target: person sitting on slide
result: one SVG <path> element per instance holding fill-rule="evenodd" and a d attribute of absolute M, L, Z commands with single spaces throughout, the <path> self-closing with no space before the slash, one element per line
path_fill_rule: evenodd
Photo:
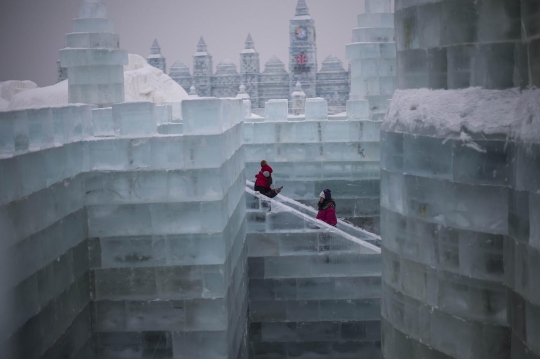
<path fill-rule="evenodd" d="M 255 190 L 268 197 L 273 198 L 279 194 L 282 188 L 272 189 L 271 187 L 273 182 L 272 177 L 273 169 L 269 166 L 265 160 L 261 160 L 261 168 L 260 172 L 256 175 Z"/>

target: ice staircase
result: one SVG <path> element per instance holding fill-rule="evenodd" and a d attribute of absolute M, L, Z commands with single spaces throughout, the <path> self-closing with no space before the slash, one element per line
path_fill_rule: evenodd
<path fill-rule="evenodd" d="M 336 359 L 355 358 L 379 358 L 381 341 L 380 331 L 381 255 L 378 245 L 379 237 L 341 222 L 336 228 L 315 219 L 314 210 L 281 195 L 274 199 L 270 199 L 252 190 L 252 183 L 246 189 L 246 201 L 248 229 L 246 240 L 248 252 L 249 302 L 249 334 L 251 359 L 271 358 L 328 358 Z"/>

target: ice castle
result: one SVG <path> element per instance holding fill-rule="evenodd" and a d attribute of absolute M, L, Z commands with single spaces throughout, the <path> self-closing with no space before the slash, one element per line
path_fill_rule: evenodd
<path fill-rule="evenodd" d="M 346 53 L 351 63 L 351 90 L 344 114 L 329 115 L 329 100 L 315 97 L 319 82 L 295 81 L 294 91 L 304 110 L 292 115 L 288 98 L 264 97 L 264 117 L 252 113 L 252 90 L 260 85 L 252 73 L 245 83 L 228 60 L 219 65 L 218 77 L 173 66 L 177 74 L 189 75 L 201 85 L 180 103 L 125 102 L 122 68 L 127 59 L 105 8 L 98 0 L 83 0 L 59 60 L 68 75 L 69 105 L 0 112 L 0 357 L 10 359 L 151 359 L 282 359 L 292 358 L 349 359 L 540 359 L 540 137 L 540 8 L 532 1 L 395 0 L 395 18 L 388 0 L 365 0 L 366 14 L 361 14 Z M 253 190 L 252 179 L 263 157 L 275 167 L 275 183 L 285 185 L 284 192 L 272 200 Z M 332 187 L 340 219 L 335 227 L 314 219 L 318 191 Z M 271 93 L 290 91 L 291 81 L 282 61 L 271 59 L 271 71 L 259 75 L 274 86 Z M 208 97 L 214 86 L 225 93 L 232 77 L 240 79 L 237 98 Z M 202 67 L 213 65 L 201 38 L 197 60 Z M 298 2 L 297 16 L 307 28 L 310 20 L 304 0 Z M 166 67 L 155 41 L 156 65 Z M 334 69 L 337 63 L 331 56 L 323 68 Z M 250 36 L 245 50 L 255 50 Z M 255 51 L 245 51 L 246 57 L 257 58 Z"/>

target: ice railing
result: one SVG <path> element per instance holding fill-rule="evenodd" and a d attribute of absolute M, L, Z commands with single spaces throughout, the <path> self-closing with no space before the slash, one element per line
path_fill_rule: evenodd
<path fill-rule="evenodd" d="M 376 235 L 347 224 L 339 219 L 337 228 L 327 224 L 319 220 L 315 219 L 316 212 L 305 206 L 281 195 L 278 197 L 282 197 L 279 202 L 276 198 L 271 199 L 251 189 L 248 186 L 253 186 L 252 182 L 246 181 L 248 185 L 245 190 L 246 193 L 269 205 L 270 211 L 275 213 L 280 212 L 287 212 L 297 217 L 304 222 L 303 230 L 318 230 L 328 232 L 359 245 L 365 249 L 367 253 L 380 254 L 381 250 L 378 246 L 380 241 L 380 237 Z"/>

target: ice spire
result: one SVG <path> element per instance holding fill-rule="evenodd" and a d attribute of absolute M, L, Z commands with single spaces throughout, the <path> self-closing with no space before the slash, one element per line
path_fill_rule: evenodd
<path fill-rule="evenodd" d="M 197 91 L 195 86 L 192 85 L 190 88 L 189 96 L 192 97 L 198 97 Z"/>
<path fill-rule="evenodd" d="M 207 46 L 203 37 L 201 35 L 201 37 L 198 43 L 197 47 L 197 51 L 200 52 L 206 52 L 207 50 Z"/>
<path fill-rule="evenodd" d="M 160 54 L 161 52 L 161 48 L 157 40 L 158 39 L 155 39 L 151 47 L 151 54 Z"/>
<path fill-rule="evenodd" d="M 298 0 L 297 6 L 296 9 L 296 16 L 310 15 L 309 14 L 309 8 L 308 8 L 305 0 Z"/>
<path fill-rule="evenodd" d="M 245 49 L 254 49 L 254 42 L 251 35 L 252 34 L 248 34 L 248 36 L 245 42 Z"/>

